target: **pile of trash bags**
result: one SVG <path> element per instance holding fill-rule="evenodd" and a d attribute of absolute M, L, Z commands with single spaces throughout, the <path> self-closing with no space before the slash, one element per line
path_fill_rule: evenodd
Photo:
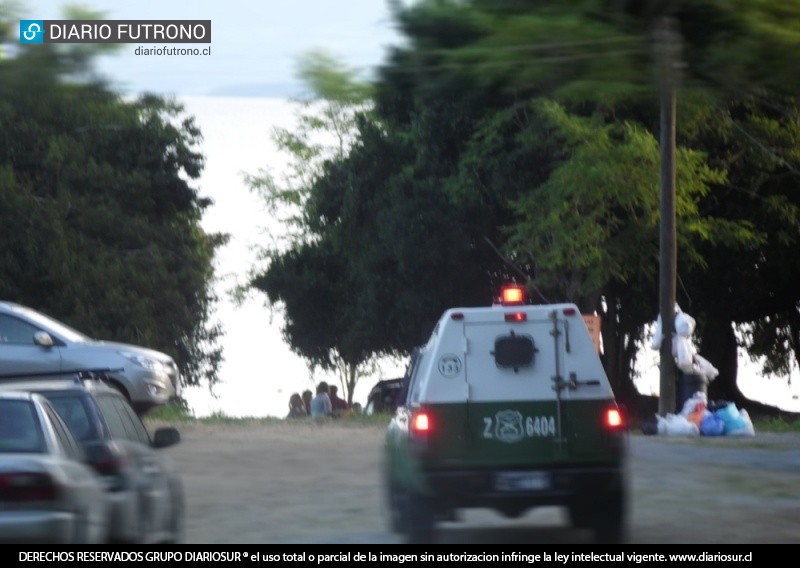
<path fill-rule="evenodd" d="M 668 414 L 664 417 L 655 414 L 655 418 L 642 424 L 642 431 L 646 434 L 656 434 L 670 436 L 755 436 L 753 424 L 746 410 L 737 408 L 733 403 L 725 401 L 716 401 L 709 403 L 706 392 L 698 391 L 685 401 L 681 410 L 675 414 Z M 690 375 L 695 375 L 703 379 L 703 384 L 707 385 L 719 375 L 719 371 L 707 360 L 697 353 L 691 340 L 695 330 L 696 323 L 693 317 L 683 312 L 677 304 L 674 318 L 675 332 L 672 338 L 672 354 L 679 370 Z M 656 328 L 650 347 L 655 350 L 659 349 L 663 338 L 661 327 L 661 316 L 656 321 Z M 692 391 L 688 390 L 682 396 L 686 396 Z M 679 397 L 678 404 L 682 401 Z"/>
<path fill-rule="evenodd" d="M 668 436 L 715 436 L 748 437 L 754 436 L 755 432 L 753 424 L 746 409 L 738 409 L 734 403 L 725 401 L 708 402 L 706 392 L 697 392 L 685 402 L 681 412 L 664 416 L 655 415 L 655 424 L 643 425 L 643 432 L 647 434 L 656 434 Z"/>

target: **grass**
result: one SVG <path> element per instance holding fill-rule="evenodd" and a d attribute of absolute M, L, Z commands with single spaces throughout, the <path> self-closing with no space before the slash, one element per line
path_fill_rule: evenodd
<path fill-rule="evenodd" d="M 757 418 L 753 420 L 754 428 L 756 432 L 793 433 L 800 433 L 800 420 L 789 420 L 778 417 L 769 417 L 765 418 Z"/>
<path fill-rule="evenodd" d="M 176 423 L 196 422 L 213 425 L 218 424 L 236 424 L 253 423 L 274 424 L 286 422 L 284 418 L 268 417 L 255 417 L 239 418 L 227 416 L 223 413 L 215 413 L 207 417 L 197 418 L 187 409 L 176 404 L 169 404 L 154 410 L 147 414 L 146 420 Z M 762 432 L 783 433 L 800 433 L 800 419 L 790 419 L 779 417 L 753 418 L 753 423 L 756 433 Z M 387 414 L 377 414 L 373 415 L 347 415 L 338 419 L 353 425 L 375 425 L 386 424 L 391 416 Z"/>
<path fill-rule="evenodd" d="M 178 404 L 169 404 L 153 410 L 145 416 L 145 421 L 153 421 L 175 423 L 182 423 L 195 422 L 208 425 L 249 424 L 255 423 L 264 424 L 275 424 L 287 422 L 285 418 L 271 417 L 231 417 L 219 412 L 214 413 L 206 417 L 195 417 L 189 410 Z M 346 415 L 336 419 L 353 425 L 375 425 L 388 423 L 390 415 L 386 414 L 377 414 L 373 415 Z M 291 420 L 305 420 L 301 418 Z"/>

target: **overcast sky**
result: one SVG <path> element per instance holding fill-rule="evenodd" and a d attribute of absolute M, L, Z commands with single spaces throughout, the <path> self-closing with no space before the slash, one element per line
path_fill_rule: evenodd
<path fill-rule="evenodd" d="M 65 2 L 61 0 L 20 0 L 23 6 L 22 19 L 63 19 L 63 7 L 68 4 L 80 4 L 103 13 L 107 20 L 137 19 L 142 20 L 187 19 L 212 20 L 211 56 L 182 56 L 135 55 L 136 44 L 125 44 L 116 55 L 102 59 L 100 69 L 122 90 L 133 93 L 142 91 L 191 96 L 215 95 L 236 96 L 288 97 L 300 94 L 294 74 L 294 66 L 297 56 L 311 49 L 326 49 L 349 66 L 367 73 L 382 61 L 387 47 L 398 42 L 386 0 L 347 0 L 336 2 L 328 0 L 265 0 L 261 2 L 238 0 L 139 0 L 125 4 L 116 0 L 88 0 L 81 2 Z M 140 44 L 152 48 L 154 44 Z"/>

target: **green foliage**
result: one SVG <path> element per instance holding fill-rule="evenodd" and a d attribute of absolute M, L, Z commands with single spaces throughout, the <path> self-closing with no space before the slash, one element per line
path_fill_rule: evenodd
<path fill-rule="evenodd" d="M 145 420 L 152 422 L 169 422 L 173 423 L 180 422 L 187 422 L 195 419 L 194 415 L 183 405 L 171 403 L 152 410 L 145 415 Z"/>
<path fill-rule="evenodd" d="M 22 52 L 18 58 L 0 64 L 0 225 L 4 228 L 0 241 L 0 297 L 37 308 L 95 337 L 144 345 L 174 355 L 188 384 L 216 381 L 221 352 L 217 342 L 222 329 L 211 321 L 214 299 L 212 288 L 214 251 L 227 237 L 203 232 L 199 222 L 208 203 L 191 184 L 202 172 L 204 158 L 198 149 L 202 133 L 176 102 L 147 94 L 130 103 L 100 84 L 62 81 L 63 73 L 72 70 L 59 53 L 41 45 Z"/>
<path fill-rule="evenodd" d="M 357 114 L 368 110 L 370 89 L 367 84 L 357 79 L 355 71 L 347 67 L 327 52 L 318 50 L 305 53 L 298 59 L 297 74 L 310 91 L 307 97 L 297 101 L 296 126 L 292 128 L 277 128 L 273 130 L 273 139 L 278 149 L 289 158 L 285 173 L 277 179 L 269 168 L 262 168 L 255 174 L 246 174 L 245 182 L 262 197 L 270 212 L 281 221 L 283 235 L 278 246 L 290 246 L 310 238 L 306 228 L 304 209 L 312 185 L 321 171 L 325 162 L 342 156 L 353 141 Z M 270 247 L 264 247 L 264 258 L 270 258 L 277 251 Z"/>
<path fill-rule="evenodd" d="M 339 252 L 343 247 L 354 245 L 330 237 L 323 211 L 328 205 L 314 195 L 315 187 L 331 164 L 343 158 L 354 141 L 358 118 L 368 111 L 368 86 L 357 79 L 354 72 L 325 52 L 315 51 L 300 57 L 297 74 L 311 90 L 310 97 L 299 103 L 296 129 L 275 129 L 273 138 L 279 149 L 289 157 L 288 171 L 282 179 L 276 179 L 267 168 L 245 178 L 249 186 L 263 197 L 271 212 L 279 217 L 284 235 L 276 244 L 262 247 L 262 257 L 270 263 L 266 268 L 257 267 L 250 275 L 249 287 L 265 293 L 270 304 L 281 306 L 285 313 L 284 337 L 294 352 L 306 359 L 311 370 L 319 368 L 337 373 L 347 399 L 351 401 L 358 379 L 375 372 L 376 357 L 382 353 L 373 351 L 361 341 L 358 310 L 354 307 L 357 279 L 351 275 Z"/>
<path fill-rule="evenodd" d="M 796 262 L 784 262 L 797 240 L 796 57 L 798 44 L 791 18 L 797 2 L 736 3 L 739 12 L 716 0 L 682 3 L 674 13 L 682 44 L 654 43 L 654 30 L 671 8 L 667 2 L 585 0 L 577 3 L 425 0 L 392 6 L 405 42 L 392 50 L 374 87 L 374 107 L 367 113 L 355 112 L 343 138 L 331 114 L 314 113 L 277 139 L 296 159 L 290 184 L 273 184 L 281 203 L 294 205 L 298 230 L 289 246 L 275 254 L 256 286 L 286 306 L 288 340 L 318 360 L 332 365 L 331 354 L 405 353 L 422 339 L 419 331 L 447 306 L 487 304 L 494 286 L 507 279 L 524 279 L 538 295 L 537 301 L 574 300 L 585 310 L 603 312 L 607 368 L 616 390 L 632 389 L 633 360 L 645 325 L 655 318 L 659 237 L 659 153 L 658 83 L 662 55 L 675 47 L 682 68 L 677 153 L 677 201 L 679 262 L 682 290 L 695 300 L 690 309 L 699 321 L 752 322 L 797 310 Z M 314 89 L 346 101 L 350 90 L 331 61 L 333 81 L 318 67 Z M 325 333 L 313 328 L 314 315 L 333 327 Z M 777 281 L 787 288 L 779 293 L 762 283 Z M 787 322 L 783 338 L 799 337 Z M 329 138 L 314 137 L 327 128 Z M 324 302 L 330 313 L 317 312 Z"/>
<path fill-rule="evenodd" d="M 540 133 L 541 141 L 534 141 L 530 152 L 537 153 L 536 143 L 559 146 L 563 157 L 544 183 L 530 189 L 513 202 L 513 207 L 519 214 L 518 220 L 509 230 L 508 250 L 517 258 L 528 256 L 542 286 L 563 291 L 564 299 L 580 303 L 587 298 L 596 297 L 611 281 L 630 282 L 648 274 L 653 275 L 657 268 L 659 211 L 658 206 L 659 143 L 650 133 L 631 122 L 604 124 L 596 119 L 585 119 L 566 113 L 563 107 L 555 103 L 540 100 L 529 111 L 539 119 L 531 119 L 530 129 Z M 713 225 L 699 216 L 698 201 L 709 192 L 710 185 L 725 183 L 725 172 L 710 168 L 700 152 L 682 148 L 678 151 L 677 198 L 676 208 L 680 222 L 682 250 L 691 255 L 693 239 L 710 239 Z"/>

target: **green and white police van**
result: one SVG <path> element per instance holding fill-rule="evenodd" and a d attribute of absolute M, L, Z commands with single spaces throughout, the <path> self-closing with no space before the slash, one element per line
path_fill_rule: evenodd
<path fill-rule="evenodd" d="M 508 517 L 517 517 L 538 506 L 564 506 L 574 527 L 592 530 L 598 542 L 624 542 L 626 536 L 628 489 L 627 458 L 628 430 L 582 315 L 574 304 L 526 305 L 522 286 L 505 286 L 499 303 L 488 307 L 451 308 L 442 315 L 427 343 L 415 352 L 406 374 L 405 400 L 392 417 L 386 433 L 382 473 L 392 529 L 406 535 L 408 542 L 433 542 L 437 520 L 456 520 L 459 508 L 490 508 Z"/>

